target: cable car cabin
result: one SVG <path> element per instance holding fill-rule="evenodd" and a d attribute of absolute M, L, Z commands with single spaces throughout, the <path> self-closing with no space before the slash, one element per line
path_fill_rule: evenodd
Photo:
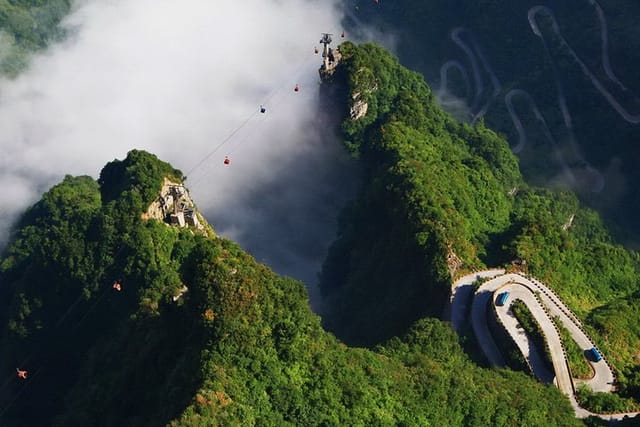
<path fill-rule="evenodd" d="M 266 112 L 266 108 L 265 107 L 261 105 L 260 108 L 260 113 L 264 113 Z"/>
<path fill-rule="evenodd" d="M 294 88 L 294 91 L 297 92 L 299 91 L 299 86 L 297 83 Z"/>
<path fill-rule="evenodd" d="M 598 362 L 603 359 L 600 353 L 597 349 L 596 347 L 592 347 L 592 348 L 588 350 L 589 355 L 593 362 Z"/>
<path fill-rule="evenodd" d="M 226 155 L 223 163 L 226 165 L 229 165 L 230 164 L 230 160 Z"/>
<path fill-rule="evenodd" d="M 319 53 L 319 51 L 317 47 L 314 48 L 314 53 L 317 54 Z"/>
<path fill-rule="evenodd" d="M 509 292 L 506 292 L 506 291 L 499 294 L 496 300 L 496 305 L 500 306 L 504 306 L 507 301 L 509 296 Z"/>
<path fill-rule="evenodd" d="M 346 37 L 345 36 L 345 32 L 342 32 L 341 35 L 342 38 Z"/>
<path fill-rule="evenodd" d="M 16 368 L 18 378 L 25 379 L 27 379 L 27 371 L 25 370 L 21 370 L 18 368 Z"/>

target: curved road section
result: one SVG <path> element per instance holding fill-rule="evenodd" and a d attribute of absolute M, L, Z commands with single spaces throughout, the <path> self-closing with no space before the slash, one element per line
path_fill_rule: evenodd
<path fill-rule="evenodd" d="M 450 316 L 453 328 L 460 332 L 469 319 L 479 345 L 491 365 L 497 367 L 505 367 L 505 361 L 490 331 L 487 316 L 493 312 L 520 351 L 536 377 L 542 382 L 555 384 L 569 399 L 578 417 L 583 418 L 593 415 L 608 420 L 619 420 L 625 416 L 634 417 L 639 413 L 609 414 L 605 415 L 592 413 L 578 405 L 575 395 L 575 387 L 560 335 L 553 320 L 554 317 L 568 330 L 572 338 L 584 352 L 592 348 L 594 344 L 585 332 L 580 321 L 552 290 L 538 281 L 520 274 L 508 273 L 501 269 L 494 269 L 469 274 L 455 281 L 452 286 Z M 543 349 L 536 348 L 531 339 L 520 326 L 511 309 L 511 305 L 516 299 L 525 303 L 540 326 L 551 357 L 553 372 L 550 372 L 542 356 Z M 594 372 L 590 380 L 580 380 L 596 392 L 613 392 L 614 374 L 604 356 L 597 362 L 589 361 Z M 497 298 L 502 292 L 510 292 L 506 305 L 497 305 Z"/>
<path fill-rule="evenodd" d="M 460 331 L 462 326 L 467 323 L 467 316 L 472 295 L 475 289 L 474 283 L 484 280 L 490 279 L 505 273 L 505 269 L 493 269 L 469 274 L 458 279 L 453 283 L 450 304 L 451 315 L 450 316 L 453 326 L 456 331 Z"/>

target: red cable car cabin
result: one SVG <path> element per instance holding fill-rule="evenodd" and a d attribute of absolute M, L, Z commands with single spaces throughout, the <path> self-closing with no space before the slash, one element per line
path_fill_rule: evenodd
<path fill-rule="evenodd" d="M 225 165 L 229 165 L 230 163 L 230 159 L 226 156 L 225 155 L 224 163 Z"/>

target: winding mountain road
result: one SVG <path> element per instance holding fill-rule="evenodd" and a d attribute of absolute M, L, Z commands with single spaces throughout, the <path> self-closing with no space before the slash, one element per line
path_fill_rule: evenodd
<path fill-rule="evenodd" d="M 508 84 L 504 94 L 504 102 L 518 135 L 518 141 L 511 150 L 519 154 L 525 147 L 527 140 L 525 127 L 514 106 L 514 97 L 521 97 L 528 103 L 547 140 L 552 143 L 554 156 L 560 160 L 562 169 L 560 174 L 555 179 L 572 187 L 580 184 L 584 190 L 598 193 L 605 189 L 605 179 L 602 173 L 587 161 L 580 148 L 575 132 L 569 105 L 560 76 L 562 67 L 566 66 L 566 57 L 577 65 L 596 90 L 622 119 L 631 124 L 640 124 L 640 114 L 637 107 L 639 100 L 616 75 L 611 64 L 609 50 L 609 37 L 606 17 L 602 8 L 596 0 L 585 0 L 585 7 L 594 10 L 600 37 L 600 63 L 604 72 L 591 69 L 574 49 L 564 35 L 551 7 L 544 5 L 536 5 L 528 9 L 526 18 L 531 31 L 542 43 L 548 63 L 553 72 L 553 78 L 556 88 L 556 96 L 566 135 L 554 137 L 531 95 L 519 88 L 513 88 Z M 440 72 L 440 87 L 438 94 L 443 105 L 457 106 L 459 103 L 450 102 L 448 96 L 448 74 L 454 69 L 462 76 L 469 105 L 471 123 L 475 122 L 486 114 L 494 101 L 503 91 L 501 83 L 471 30 L 461 27 L 455 27 L 450 30 L 450 39 L 463 53 L 469 68 L 469 74 L 460 60 L 449 60 L 442 65 Z M 552 46 L 562 48 L 552 50 Z M 547 25 L 541 24 L 546 20 Z M 487 77 L 491 83 L 486 82 Z"/>
<path fill-rule="evenodd" d="M 591 82 L 596 89 L 622 118 L 629 123 L 636 124 L 640 123 L 640 113 L 634 113 L 622 106 L 620 102 L 610 89 L 606 87 L 604 83 L 600 81 L 573 49 L 561 33 L 560 28 L 551 9 L 545 6 L 538 5 L 531 8 L 528 12 L 528 20 L 531 28 L 535 35 L 540 38 L 547 49 L 547 43 L 545 37 L 538 24 L 537 17 L 542 14 L 547 16 L 551 21 L 551 29 L 562 45 L 578 65 L 584 74 Z M 596 1 L 590 0 L 588 1 L 596 10 L 600 22 L 601 30 L 601 40 L 602 60 L 605 71 L 610 80 L 618 86 L 626 90 L 626 88 L 617 78 L 614 74 L 609 63 L 608 44 L 608 38 L 606 24 L 602 10 Z"/>
<path fill-rule="evenodd" d="M 543 356 L 544 349 L 540 349 L 536 347 L 532 339 L 525 331 L 519 323 L 512 310 L 509 304 L 497 306 L 494 298 L 494 304 L 496 311 L 498 317 L 524 357 L 534 374 L 541 382 L 548 383 L 553 383 L 554 379 L 554 372 L 550 371 L 546 362 Z M 527 305 L 533 314 L 537 318 L 545 314 L 544 309 L 529 289 L 512 283 L 503 286 L 500 290 L 502 292 L 510 292 L 510 297 L 512 301 L 519 300 L 528 301 Z M 496 293 L 496 297 L 500 294 Z"/>
<path fill-rule="evenodd" d="M 505 274 L 505 269 L 492 269 L 470 274 L 459 278 L 452 284 L 452 292 L 450 300 L 451 310 L 450 314 L 453 327 L 456 331 L 460 331 L 462 326 L 467 322 L 467 315 L 472 295 L 475 289 L 473 284 L 477 281 L 483 279 L 488 279 Z"/>
<path fill-rule="evenodd" d="M 530 367 L 534 375 L 542 382 L 555 384 L 569 399 L 577 416 L 581 418 L 593 415 L 608 420 L 618 420 L 624 417 L 634 417 L 639 414 L 635 412 L 616 414 L 595 414 L 579 406 L 575 396 L 575 382 L 571 375 L 561 337 L 552 318 L 557 318 L 582 350 L 585 352 L 595 346 L 584 330 L 580 321 L 553 291 L 538 281 L 518 273 L 508 273 L 499 269 L 478 272 L 464 276 L 453 283 L 451 297 L 451 320 L 453 328 L 458 332 L 462 331 L 466 322 L 468 308 L 471 307 L 470 321 L 479 345 L 491 365 L 495 367 L 505 367 L 505 361 L 489 328 L 488 317 L 492 312 L 512 339 Z M 543 357 L 544 349 L 538 349 L 519 324 L 511 309 L 514 300 L 520 300 L 527 306 L 542 330 L 551 358 L 553 372 L 550 372 L 548 366 Z M 604 357 L 598 362 L 588 361 L 593 369 L 593 378 L 579 381 L 597 392 L 612 392 L 615 378 L 612 370 Z M 509 292 L 509 298 L 506 304 L 500 306 L 496 304 L 497 296 L 503 292 Z M 474 283 L 485 280 L 476 290 Z"/>

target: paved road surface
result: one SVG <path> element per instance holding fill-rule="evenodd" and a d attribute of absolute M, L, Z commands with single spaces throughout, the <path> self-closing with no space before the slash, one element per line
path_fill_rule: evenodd
<path fill-rule="evenodd" d="M 478 342 L 490 364 L 495 367 L 504 367 L 506 363 L 491 334 L 487 320 L 487 310 L 488 304 L 492 302 L 493 293 L 504 284 L 503 282 L 504 278 L 510 275 L 501 275 L 484 283 L 478 288 L 473 297 L 471 312 L 471 316 L 472 326 Z"/>
<path fill-rule="evenodd" d="M 545 383 L 554 383 L 555 374 L 549 368 L 543 356 L 545 349 L 537 348 L 530 337 L 524 330 L 511 310 L 511 303 L 517 300 L 528 301 L 525 302 L 531 311 L 535 312 L 539 315 L 546 315 L 544 309 L 536 299 L 534 294 L 527 288 L 513 284 L 508 284 L 500 289 L 500 292 L 510 292 L 509 299 L 505 305 L 501 306 L 496 306 L 496 311 L 503 325 L 516 344 L 522 354 L 529 364 L 535 376 L 541 381 Z M 496 297 L 500 293 L 495 293 Z"/>
<path fill-rule="evenodd" d="M 450 304 L 451 308 L 450 318 L 454 329 L 459 332 L 462 325 L 467 324 L 467 318 L 468 308 L 473 297 L 474 288 L 473 283 L 477 280 L 491 278 L 505 273 L 505 269 L 493 269 L 469 274 L 457 279 L 452 285 Z"/>
<path fill-rule="evenodd" d="M 553 382 L 568 397 L 578 417 L 583 418 L 592 415 L 609 420 L 621 419 L 625 416 L 634 417 L 639 413 L 610 414 L 606 415 L 592 413 L 579 406 L 575 397 L 574 381 L 570 374 L 569 365 L 563 350 L 562 341 L 552 318 L 557 317 L 581 349 L 588 350 L 594 346 L 593 342 L 584 331 L 579 320 L 553 291 L 538 281 L 515 273 L 506 274 L 504 270 L 496 269 L 473 273 L 456 280 L 452 286 L 451 307 L 451 321 L 455 330 L 460 331 L 465 322 L 469 304 L 471 303 L 471 320 L 473 329 L 479 344 L 492 366 L 501 367 L 505 366 L 505 361 L 497 346 L 489 329 L 487 320 L 488 304 L 493 304 L 499 319 L 529 364 L 535 376 L 545 383 Z M 515 319 L 511 310 L 511 305 L 514 300 L 520 300 L 525 303 L 540 326 L 550 350 L 552 362 L 553 372 L 550 372 L 542 357 L 542 349 L 537 349 Z M 594 374 L 591 379 L 582 381 L 590 386 L 594 391 L 609 392 L 613 390 L 614 375 L 604 356 L 600 362 L 589 362 L 593 368 Z M 494 305 L 498 294 L 506 291 L 510 293 L 507 303 L 503 306 Z M 474 293 L 472 283 L 479 278 L 489 278 Z"/>

